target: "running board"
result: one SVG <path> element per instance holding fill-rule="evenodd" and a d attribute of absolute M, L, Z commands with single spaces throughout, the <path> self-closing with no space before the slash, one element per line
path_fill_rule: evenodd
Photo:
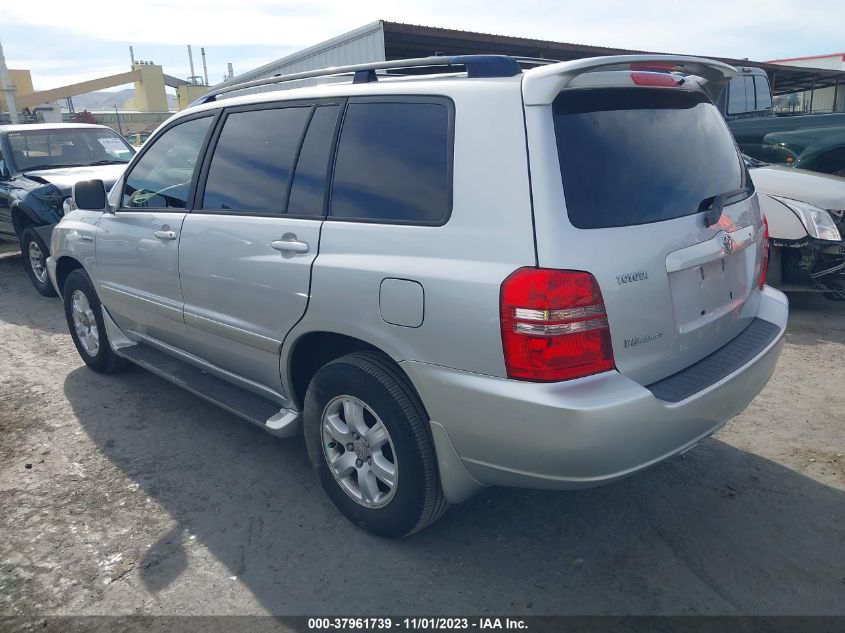
<path fill-rule="evenodd" d="M 197 368 L 143 343 L 138 343 L 117 349 L 116 353 L 133 363 L 238 416 L 261 427 L 270 433 L 279 437 L 291 437 L 299 434 L 301 423 L 301 413 L 290 409 L 280 408 L 279 404 L 233 385 Z"/>

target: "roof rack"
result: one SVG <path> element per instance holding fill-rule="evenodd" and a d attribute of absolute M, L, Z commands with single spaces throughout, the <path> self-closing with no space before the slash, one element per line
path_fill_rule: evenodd
<path fill-rule="evenodd" d="M 210 91 L 190 104 L 190 106 L 213 102 L 221 95 L 246 89 L 310 78 L 353 74 L 353 83 L 364 83 L 378 81 L 376 70 L 392 70 L 428 67 L 443 67 L 464 66 L 469 78 L 484 77 L 488 78 L 501 77 L 512 77 L 523 72 L 516 58 L 503 55 L 459 55 L 455 56 L 435 55 L 430 57 L 386 61 L 326 68 L 318 70 L 306 71 L 243 82 Z"/>

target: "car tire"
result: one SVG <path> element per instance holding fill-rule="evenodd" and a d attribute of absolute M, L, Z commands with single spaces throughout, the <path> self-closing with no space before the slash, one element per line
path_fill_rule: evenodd
<path fill-rule="evenodd" d="M 100 373 L 112 373 L 124 367 L 128 361 L 114 353 L 110 345 L 104 323 L 101 304 L 89 276 L 83 269 L 76 269 L 68 275 L 63 288 L 63 299 L 66 318 L 71 336 L 79 354 L 88 367 Z"/>
<path fill-rule="evenodd" d="M 305 399 L 304 432 L 309 457 L 324 489 L 337 508 L 349 519 L 362 528 L 383 537 L 400 538 L 421 530 L 441 517 L 449 507 L 441 489 L 434 450 L 423 407 L 407 378 L 393 362 L 378 353 L 358 352 L 331 361 L 320 369 L 310 382 Z"/>
<path fill-rule="evenodd" d="M 22 232 L 20 245 L 24 268 L 29 276 L 35 288 L 42 296 L 54 298 L 57 294 L 52 284 L 47 271 L 46 260 L 49 253 L 47 246 L 32 227 L 27 227 Z"/>

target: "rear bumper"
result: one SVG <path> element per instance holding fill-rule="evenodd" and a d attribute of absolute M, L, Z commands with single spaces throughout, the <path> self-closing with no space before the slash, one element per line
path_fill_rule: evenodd
<path fill-rule="evenodd" d="M 430 415 L 444 490 L 451 501 L 461 501 L 486 484 L 536 488 L 569 489 L 596 486 L 625 476 L 682 452 L 721 428 L 729 419 L 743 410 L 766 384 L 772 374 L 782 348 L 788 313 L 788 302 L 781 292 L 768 287 L 762 293 L 759 318 L 777 326 L 778 332 L 770 342 L 747 362 L 711 385 L 676 403 L 658 399 L 650 390 L 615 371 L 561 383 L 529 383 L 481 375 L 415 362 L 402 363 L 417 389 Z"/>

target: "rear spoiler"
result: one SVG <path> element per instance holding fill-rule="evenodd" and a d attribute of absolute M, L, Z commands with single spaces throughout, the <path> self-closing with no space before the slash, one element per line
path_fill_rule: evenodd
<path fill-rule="evenodd" d="M 702 78 L 701 86 L 714 101 L 726 83 L 737 74 L 736 69 L 724 63 L 713 60 L 689 56 L 661 55 L 620 55 L 589 58 L 546 65 L 525 71 L 523 79 L 523 95 L 525 105 L 547 105 L 578 76 L 587 73 L 599 71 L 653 71 L 677 73 Z"/>

